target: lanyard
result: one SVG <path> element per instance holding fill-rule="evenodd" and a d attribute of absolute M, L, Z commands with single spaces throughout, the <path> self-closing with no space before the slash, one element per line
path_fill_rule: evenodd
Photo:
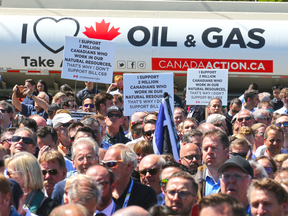
<path fill-rule="evenodd" d="M 127 207 L 127 205 L 129 201 L 132 189 L 134 182 L 131 178 L 131 185 L 130 183 L 129 189 L 126 195 L 125 200 L 122 207 L 123 208 Z"/>

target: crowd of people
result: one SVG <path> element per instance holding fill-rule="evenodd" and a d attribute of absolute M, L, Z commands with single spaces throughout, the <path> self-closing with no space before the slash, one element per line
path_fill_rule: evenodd
<path fill-rule="evenodd" d="M 106 92 L 98 91 L 91 82 L 85 82 L 86 87 L 77 93 L 67 84 L 60 87 L 60 91 L 52 97 L 44 81 L 25 80 L 23 99 L 18 97 L 20 89 L 18 85 L 13 87 L 12 103 L 0 100 L 0 120 L 1 134 L 0 157 L 0 215 L 5 216 L 31 215 L 50 216 L 127 216 L 131 215 L 144 216 L 180 215 L 187 216 L 225 215 L 229 216 L 262 215 L 283 216 L 288 214 L 288 89 L 278 85 L 272 87 L 273 97 L 267 92 L 259 92 L 258 84 L 252 83 L 242 96 L 232 99 L 227 107 L 223 107 L 221 99 L 213 97 L 207 106 L 186 104 L 186 92 L 184 88 L 182 100 L 177 94 L 178 84 L 174 82 L 174 110 L 173 121 L 180 140 L 179 158 L 177 162 L 171 153 L 158 155 L 154 153 L 153 142 L 157 122 L 158 112 L 136 112 L 131 116 L 124 116 L 123 76 L 116 76 Z M 78 122 L 73 114 L 78 112 L 85 113 Z"/>

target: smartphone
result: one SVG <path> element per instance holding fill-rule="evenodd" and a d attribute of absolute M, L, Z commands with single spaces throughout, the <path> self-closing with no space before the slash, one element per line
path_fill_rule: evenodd
<path fill-rule="evenodd" d="M 18 89 L 16 93 L 16 97 L 19 98 L 24 98 L 27 97 L 23 95 L 23 91 L 27 88 L 24 86 L 18 86 Z"/>

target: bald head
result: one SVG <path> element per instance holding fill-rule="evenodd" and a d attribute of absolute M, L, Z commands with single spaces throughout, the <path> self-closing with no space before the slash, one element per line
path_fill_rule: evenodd
<path fill-rule="evenodd" d="M 143 122 L 144 119 L 147 114 L 148 113 L 142 112 L 135 112 L 131 117 L 131 123 L 142 122 Z"/>
<path fill-rule="evenodd" d="M 179 162 L 189 168 L 189 169 L 193 174 L 196 173 L 198 168 L 201 164 L 201 154 L 200 150 L 197 145 L 196 145 L 192 143 L 188 143 L 184 145 L 183 145 L 180 151 L 180 157 Z"/>
<path fill-rule="evenodd" d="M 159 155 L 157 155 L 151 154 L 144 157 L 141 161 L 139 167 L 140 179 L 141 183 L 148 186 L 153 188 L 155 190 L 157 195 L 161 193 L 161 188 L 159 183 L 160 179 L 160 170 L 163 164 L 164 166 L 166 160 Z"/>
<path fill-rule="evenodd" d="M 30 116 L 29 117 L 29 118 L 34 119 L 36 121 L 38 128 L 42 126 L 46 126 L 47 124 L 44 118 L 38 115 L 32 115 Z"/>
<path fill-rule="evenodd" d="M 151 216 L 146 210 L 138 206 L 128 206 L 128 207 L 121 209 L 115 212 L 112 216 Z"/>
<path fill-rule="evenodd" d="M 203 123 L 199 125 L 197 129 L 202 132 L 203 135 L 206 131 L 207 131 L 211 129 L 215 129 L 216 128 L 213 124 L 209 123 Z"/>
<path fill-rule="evenodd" d="M 49 216 L 90 216 L 90 214 L 88 210 L 83 206 L 79 204 L 65 204 L 67 205 L 62 205 L 56 208 L 51 212 Z"/>

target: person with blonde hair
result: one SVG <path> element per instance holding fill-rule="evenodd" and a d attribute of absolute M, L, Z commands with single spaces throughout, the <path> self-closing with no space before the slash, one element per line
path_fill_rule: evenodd
<path fill-rule="evenodd" d="M 287 159 L 288 159 L 288 154 L 276 154 L 278 155 L 274 156 L 274 160 L 276 164 L 277 168 L 277 170 L 281 169 L 281 166 L 283 162 Z"/>
<path fill-rule="evenodd" d="M 43 177 L 40 165 L 36 158 L 31 154 L 27 152 L 20 152 L 5 161 L 5 165 L 7 168 L 7 176 L 17 181 L 20 185 L 24 193 L 24 198 L 25 202 L 24 206 L 29 209 L 30 212 L 34 214 L 44 216 L 48 216 L 54 207 L 58 206 L 53 200 L 48 197 L 47 198 L 43 192 L 44 185 L 43 182 Z"/>
<path fill-rule="evenodd" d="M 59 92 L 54 95 L 56 96 L 54 96 L 51 104 L 56 103 L 60 105 L 62 101 L 66 96 L 66 94 L 62 92 Z"/>
<path fill-rule="evenodd" d="M 253 125 L 252 125 L 251 129 L 253 130 L 255 139 L 254 138 L 254 143 L 252 151 L 254 152 L 252 153 L 255 153 L 258 147 L 264 145 L 264 134 L 266 129 L 266 125 L 263 123 L 257 123 Z"/>
<path fill-rule="evenodd" d="M 108 93 L 112 94 L 112 95 L 116 93 L 120 93 L 123 94 L 123 76 L 119 75 L 118 75 L 114 77 L 114 83 L 111 84 L 108 89 L 107 92 Z M 113 91 L 110 91 L 114 88 L 117 87 L 117 90 Z"/>

